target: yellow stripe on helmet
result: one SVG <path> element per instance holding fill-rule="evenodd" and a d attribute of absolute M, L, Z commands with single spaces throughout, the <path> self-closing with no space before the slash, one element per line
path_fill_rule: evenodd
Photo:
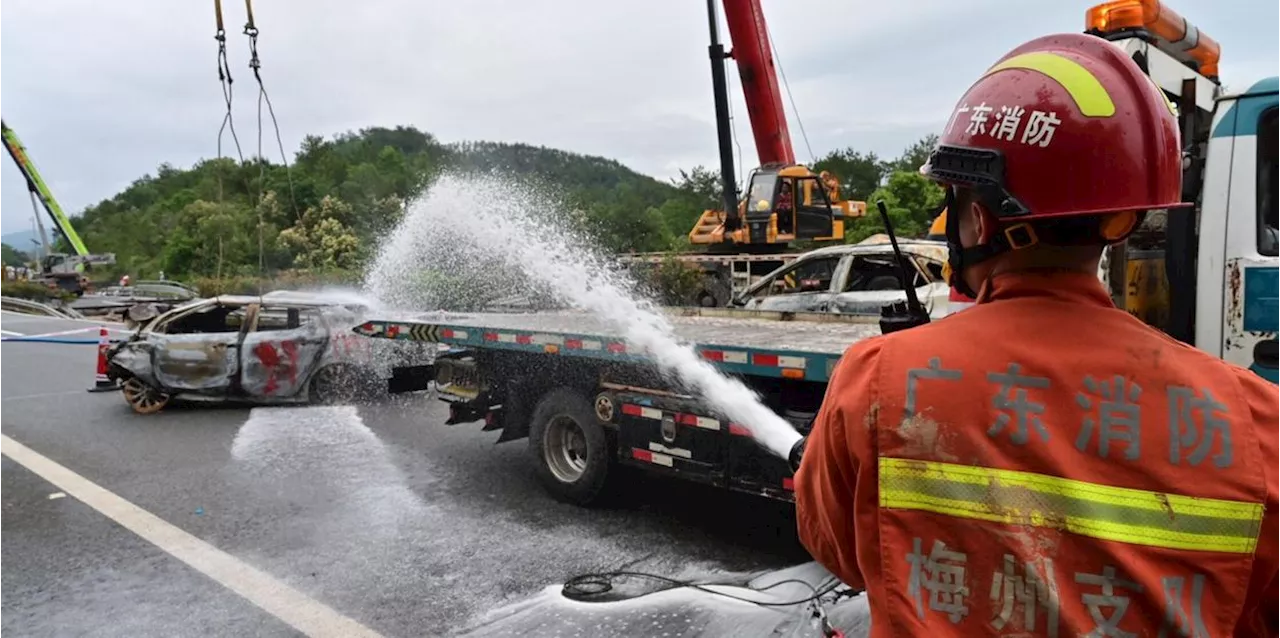
<path fill-rule="evenodd" d="M 1069 94 L 1082 114 L 1087 117 L 1111 117 L 1116 111 L 1115 105 L 1106 89 L 1090 71 L 1075 61 L 1056 54 L 1044 52 L 1033 52 L 1015 56 L 1001 62 L 990 68 L 983 76 L 1007 69 L 1022 69 L 1036 71 L 1049 77 L 1062 86 Z"/>

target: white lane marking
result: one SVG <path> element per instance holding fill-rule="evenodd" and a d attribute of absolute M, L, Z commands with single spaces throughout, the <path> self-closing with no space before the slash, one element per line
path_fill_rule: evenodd
<path fill-rule="evenodd" d="M 0 401 L 15 401 L 39 399 L 72 395 L 83 396 L 86 390 L 75 390 L 73 391 L 66 391 L 25 395 L 0 397 Z"/>
<path fill-rule="evenodd" d="M 55 492 L 48 495 L 47 500 L 55 500 L 64 498 L 67 496 L 65 492 Z"/>
<path fill-rule="evenodd" d="M 23 333 L 18 332 L 0 329 L 0 333 L 10 336 L 27 336 Z"/>
<path fill-rule="evenodd" d="M 131 503 L 5 435 L 0 434 L 0 453 L 35 473 L 58 488 L 171 555 L 243 597 L 260 608 L 308 636 L 342 638 L 350 636 L 377 637 L 377 633 L 265 573 L 247 564 Z"/>

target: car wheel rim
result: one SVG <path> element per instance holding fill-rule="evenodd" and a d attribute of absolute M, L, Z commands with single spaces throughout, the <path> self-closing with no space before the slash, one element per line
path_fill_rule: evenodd
<path fill-rule="evenodd" d="M 138 413 L 147 414 L 157 412 L 167 405 L 169 396 L 149 386 L 136 378 L 129 378 L 122 385 L 122 392 L 127 403 Z"/>
<path fill-rule="evenodd" d="M 545 463 L 556 479 L 564 483 L 575 483 L 585 472 L 588 461 L 587 445 L 585 433 L 576 421 L 566 416 L 557 416 L 551 420 L 544 435 L 543 446 Z"/>

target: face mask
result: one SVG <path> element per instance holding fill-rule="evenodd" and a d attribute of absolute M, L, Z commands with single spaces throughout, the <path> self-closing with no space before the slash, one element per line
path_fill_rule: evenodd
<path fill-rule="evenodd" d="M 1004 227 L 990 238 L 989 243 L 965 248 L 960 240 L 960 216 L 969 213 L 975 201 L 981 202 L 987 211 L 998 211 L 995 216 L 1003 220 L 1013 220 L 1028 214 L 1030 210 L 1004 188 L 1004 171 L 1003 156 L 999 151 L 962 148 L 940 145 L 931 154 L 927 165 L 929 174 L 944 183 L 950 183 L 946 198 L 947 216 L 945 232 L 948 246 L 949 284 L 959 292 L 974 299 L 978 295 L 964 280 L 964 270 L 1003 252 L 1037 243 L 1034 231 L 1027 223 L 1017 223 Z M 962 192 L 956 184 L 965 184 Z"/>
<path fill-rule="evenodd" d="M 976 298 L 977 294 L 967 283 L 962 276 L 965 265 L 965 248 L 962 244 L 960 236 L 960 210 L 956 207 L 957 199 L 954 188 L 948 188 L 946 198 L 947 219 L 945 225 L 945 232 L 948 249 L 948 284 L 962 294 L 971 298 Z"/>
<path fill-rule="evenodd" d="M 950 274 L 948 284 L 961 293 L 971 298 L 977 298 L 978 293 L 969 286 L 963 277 L 964 269 L 1008 251 L 1033 245 L 1038 242 L 1034 228 L 1025 223 L 1017 223 L 999 228 L 1000 232 L 993 234 L 989 243 L 968 247 L 963 246 L 960 235 L 960 216 L 959 211 L 971 208 L 973 200 L 967 195 L 958 197 L 954 188 L 949 188 L 947 196 L 948 216 L 946 222 L 946 238 L 948 246 L 948 263 Z M 1000 201 L 987 196 L 984 201 Z"/>

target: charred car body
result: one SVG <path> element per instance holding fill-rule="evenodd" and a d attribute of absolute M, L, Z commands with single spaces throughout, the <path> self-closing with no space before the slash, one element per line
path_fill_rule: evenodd
<path fill-rule="evenodd" d="M 857 244 L 826 247 L 809 252 L 758 281 L 736 298 L 731 305 L 751 310 L 848 314 L 878 316 L 882 307 L 905 299 L 898 262 L 886 235 L 876 235 Z M 934 318 L 948 314 L 950 289 L 943 276 L 943 267 L 947 260 L 946 242 L 927 240 L 898 240 L 917 296 Z"/>
<path fill-rule="evenodd" d="M 159 412 L 171 401 L 238 401 L 262 404 L 284 404 L 329 401 L 346 401 L 397 391 L 426 389 L 435 348 L 366 339 L 352 333 L 350 328 L 361 323 L 368 308 L 361 304 L 303 292 L 257 296 L 223 296 L 195 301 L 151 318 L 128 339 L 107 351 L 107 378 L 119 383 L 126 401 L 139 413 Z"/>

